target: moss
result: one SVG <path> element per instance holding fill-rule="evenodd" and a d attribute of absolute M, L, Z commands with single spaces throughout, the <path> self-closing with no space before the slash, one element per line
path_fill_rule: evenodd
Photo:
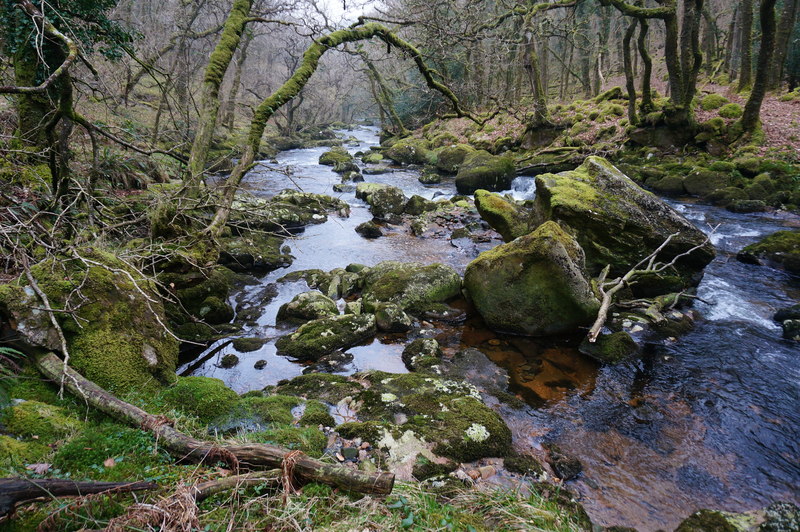
<path fill-rule="evenodd" d="M 86 477 L 95 480 L 120 481 L 149 479 L 164 465 L 172 462 L 171 457 L 157 445 L 155 438 L 149 432 L 125 427 L 115 423 L 102 423 L 88 426 L 68 442 L 60 447 L 53 458 L 53 466 L 68 472 L 74 477 Z M 104 464 L 108 459 L 113 459 L 114 465 Z"/>
<path fill-rule="evenodd" d="M 380 164 L 384 159 L 383 155 L 379 152 L 375 151 L 371 151 L 370 153 L 363 155 L 361 159 L 364 163 L 369 164 Z"/>
<path fill-rule="evenodd" d="M 225 369 L 229 369 L 234 367 L 239 364 L 240 359 L 237 355 L 229 353 L 223 356 L 220 362 L 220 367 Z"/>
<path fill-rule="evenodd" d="M 729 100 L 720 94 L 713 93 L 707 95 L 703 97 L 700 103 L 701 108 L 706 111 L 709 111 L 718 109 L 729 102 Z"/>
<path fill-rule="evenodd" d="M 308 400 L 305 405 L 305 409 L 299 421 L 300 426 L 309 426 L 316 427 L 320 425 L 327 427 L 331 427 L 335 426 L 334 418 L 330 415 L 328 406 L 321 402 L 316 400 Z"/>
<path fill-rule="evenodd" d="M 304 324 L 295 332 L 280 338 L 275 344 L 278 354 L 288 356 L 302 360 L 317 360 L 324 355 L 353 346 L 375 335 L 376 331 L 375 317 L 371 315 L 340 315 L 332 317 L 314 320 Z"/>
<path fill-rule="evenodd" d="M 756 157 L 743 156 L 745 157 L 738 157 L 732 161 L 738 171 L 744 175 L 752 178 L 760 172 L 761 160 Z"/>
<path fill-rule="evenodd" d="M 614 333 L 600 336 L 594 344 L 584 340 L 580 347 L 581 352 L 602 362 L 610 364 L 616 364 L 624 360 L 633 354 L 638 350 L 638 346 L 631 336 L 625 332 L 616 332 Z"/>
<path fill-rule="evenodd" d="M 232 344 L 233 348 L 242 353 L 247 353 L 259 350 L 265 344 L 267 340 L 263 338 L 251 337 L 247 337 L 245 338 L 236 338 Z"/>
<path fill-rule="evenodd" d="M 236 407 L 243 409 L 256 415 L 263 421 L 269 423 L 290 424 L 295 420 L 291 410 L 300 405 L 301 401 L 297 397 L 288 395 L 273 395 L 265 397 L 250 397 L 241 399 Z"/>
<path fill-rule="evenodd" d="M 763 238 L 758 242 L 747 246 L 736 256 L 739 260 L 758 263 L 762 260 L 772 264 L 778 265 L 793 273 L 800 273 L 800 231 L 785 231 L 778 231 Z"/>
<path fill-rule="evenodd" d="M 378 442 L 383 436 L 387 429 L 391 425 L 376 421 L 368 421 L 366 422 L 348 422 L 337 426 L 336 430 L 343 438 L 352 440 L 359 438 L 364 442 L 368 442 L 374 444 Z"/>
<path fill-rule="evenodd" d="M 255 232 L 251 232 L 246 236 L 230 238 L 219 238 L 220 252 L 219 263 L 236 272 L 257 273 L 266 273 L 290 265 L 294 259 L 291 255 L 283 251 L 283 239 L 279 237 Z"/>
<path fill-rule="evenodd" d="M 324 373 L 311 373 L 298 376 L 288 381 L 279 382 L 275 389 L 278 393 L 306 397 L 311 397 L 331 403 L 337 403 L 342 399 L 363 390 L 363 386 L 343 376 Z"/>
<path fill-rule="evenodd" d="M 0 435 L 0 474 L 4 474 L 31 463 L 37 462 L 41 460 L 50 452 L 50 448 L 43 444 L 35 441 L 21 441 L 9 436 L 4 435 Z"/>
<path fill-rule="evenodd" d="M 736 166 L 733 162 L 727 161 L 714 161 L 709 167 L 710 170 L 718 172 L 732 173 L 736 170 Z"/>
<path fill-rule="evenodd" d="M 480 150 L 467 155 L 459 167 L 456 179 L 456 188 L 460 194 L 471 194 L 478 189 L 485 189 L 491 191 L 508 189 L 515 175 L 514 163 L 510 158 L 502 156 L 495 156 L 486 151 Z"/>
<path fill-rule="evenodd" d="M 729 515 L 719 511 L 707 510 L 701 510 L 696 512 L 686 519 L 676 528 L 675 532 L 739 532 L 740 528 L 736 526 L 729 520 Z"/>
<path fill-rule="evenodd" d="M 718 189 L 725 188 L 731 184 L 731 180 L 729 174 L 698 168 L 685 177 L 683 181 L 683 186 L 689 194 L 705 197 Z"/>
<path fill-rule="evenodd" d="M 743 108 L 738 104 L 734 103 L 730 103 L 723 106 L 719 109 L 718 113 L 721 117 L 729 119 L 735 119 L 741 117 L 743 113 Z"/>
<path fill-rule="evenodd" d="M 436 164 L 437 157 L 434 151 L 431 151 L 431 144 L 428 140 L 412 137 L 408 137 L 397 142 L 388 149 L 384 151 L 384 156 L 400 164 Z"/>
<path fill-rule="evenodd" d="M 299 427 L 277 426 L 264 431 L 248 434 L 248 440 L 253 442 L 273 444 L 294 450 L 299 450 L 313 457 L 320 457 L 324 452 L 327 442 L 327 438 L 321 431 L 316 428 L 309 427 L 297 428 Z"/>
<path fill-rule="evenodd" d="M 194 415 L 202 421 L 209 421 L 224 412 L 230 411 L 239 399 L 238 395 L 219 379 L 195 376 L 196 377 L 180 377 L 175 385 L 163 392 L 162 396 L 167 406 L 188 414 Z"/>
<path fill-rule="evenodd" d="M 512 454 L 504 459 L 504 467 L 508 470 L 515 473 L 526 475 L 533 477 L 539 477 L 544 471 L 542 464 L 533 456 L 522 454 Z"/>
<path fill-rule="evenodd" d="M 412 474 L 414 478 L 420 481 L 439 476 L 446 475 L 458 468 L 458 464 L 454 462 L 450 461 L 443 463 L 439 463 L 433 462 L 420 454 L 416 459 L 412 469 Z"/>
<path fill-rule="evenodd" d="M 475 204 L 480 215 L 485 220 L 503 237 L 504 241 L 509 242 L 532 231 L 531 216 L 523 212 L 518 205 L 514 204 L 498 195 L 484 190 L 476 190 L 475 195 Z"/>
<path fill-rule="evenodd" d="M 318 161 L 320 165 L 335 166 L 341 164 L 352 162 L 353 158 L 345 148 L 341 147 L 335 147 L 320 156 Z"/>
<path fill-rule="evenodd" d="M 457 144 L 459 141 L 458 137 L 450 132 L 444 131 L 434 136 L 431 140 L 431 148 L 435 149 L 438 148 L 455 144 Z"/>
<path fill-rule="evenodd" d="M 292 321 L 301 323 L 312 320 L 338 315 L 339 311 L 335 302 L 321 293 L 316 291 L 300 293 L 289 302 L 284 304 L 279 309 L 277 315 L 277 321 Z"/>
<path fill-rule="evenodd" d="M 28 400 L 5 409 L 0 416 L 0 421 L 4 426 L 6 431 L 19 436 L 30 437 L 36 436 L 47 442 L 52 442 L 76 430 L 80 425 L 79 420 L 66 412 L 63 408 L 33 400 Z"/>
<path fill-rule="evenodd" d="M 407 312 L 415 312 L 432 303 L 446 301 L 460 295 L 461 278 L 451 267 L 440 264 L 423 265 L 418 263 L 403 263 L 391 261 L 385 261 L 370 269 L 364 276 L 364 287 L 362 295 L 365 308 L 370 311 L 380 302 L 395 303 Z"/>
<path fill-rule="evenodd" d="M 598 95 L 592 100 L 596 103 L 599 103 L 612 100 L 618 100 L 624 98 L 624 94 L 623 89 L 619 86 L 615 86 Z"/>

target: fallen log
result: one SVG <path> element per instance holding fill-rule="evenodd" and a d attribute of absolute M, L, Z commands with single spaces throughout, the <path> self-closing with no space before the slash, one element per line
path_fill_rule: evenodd
<path fill-rule="evenodd" d="M 161 445 L 180 460 L 195 462 L 227 461 L 234 470 L 243 467 L 252 469 L 265 468 L 281 468 L 289 454 L 294 473 L 301 482 L 316 482 L 328 484 L 349 491 L 382 495 L 392 493 L 395 475 L 388 472 L 367 473 L 332 464 L 327 464 L 298 452 L 267 444 L 219 444 L 194 438 L 177 430 L 162 416 L 154 416 L 135 406 L 121 400 L 70 368 L 65 368 L 62 360 L 52 352 L 35 355 L 35 363 L 42 374 L 55 382 L 63 382 L 66 389 L 99 410 L 120 421 L 153 433 L 158 439 Z"/>
<path fill-rule="evenodd" d="M 0 518 L 12 513 L 17 504 L 41 498 L 47 498 L 71 496 L 82 496 L 103 493 L 119 493 L 157 489 L 158 485 L 152 482 L 78 482 L 70 480 L 57 479 L 1 478 L 0 483 Z"/>

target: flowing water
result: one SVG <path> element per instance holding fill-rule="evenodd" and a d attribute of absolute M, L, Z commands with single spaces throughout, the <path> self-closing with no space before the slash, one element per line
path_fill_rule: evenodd
<path fill-rule="evenodd" d="M 758 509 L 775 500 L 800 501 L 800 345 L 781 338 L 781 329 L 771 318 L 775 311 L 800 300 L 800 279 L 770 268 L 743 264 L 734 259 L 738 249 L 777 229 L 800 226 L 800 218 L 783 214 L 734 214 L 714 207 L 675 201 L 673 206 L 710 235 L 719 256 L 706 270 L 695 307 L 701 316 L 694 330 L 675 341 L 656 339 L 645 342 L 641 358 L 615 366 L 600 366 L 577 352 L 575 338 L 539 340 L 497 334 L 487 329 L 465 302 L 457 302 L 471 317 L 460 326 L 443 326 L 433 331 L 448 356 L 465 347 L 477 347 L 511 375 L 511 391 L 526 402 L 523 408 L 502 405 L 501 411 L 515 434 L 515 445 L 522 451 L 537 451 L 543 439 L 556 442 L 562 450 L 579 458 L 585 470 L 572 484 L 596 525 L 622 525 L 642 530 L 670 530 L 699 507 L 739 511 Z M 419 239 L 397 226 L 383 238 L 367 241 L 354 232 L 354 226 L 372 218 L 365 205 L 351 194 L 334 194 L 339 175 L 316 163 L 324 148 L 283 151 L 276 165 L 257 167 L 246 180 L 252 194 L 270 196 L 287 187 L 339 196 L 352 206 L 350 218 L 333 217 L 287 242 L 296 260 L 289 268 L 272 273 L 245 291 L 259 291 L 290 271 L 314 268 L 328 270 L 355 262 L 371 265 L 384 260 L 444 262 L 462 272 L 468 262 L 498 240 L 482 246 L 455 246 L 446 238 Z M 180 368 L 186 373 L 218 377 L 240 393 L 301 374 L 305 367 L 275 354 L 273 341 L 252 353 L 237 353 L 227 341 L 211 345 L 204 355 Z M 373 342 L 348 350 L 353 357 L 343 374 L 374 368 L 392 372 L 406 372 L 400 357 L 406 338 L 380 334 Z M 452 180 L 428 187 L 419 183 L 414 169 L 399 170 L 364 178 L 401 187 L 407 195 L 418 194 L 428 198 L 456 193 Z M 265 307 L 258 324 L 243 335 L 276 338 L 289 330 L 274 326 L 278 307 L 307 288 L 303 282 L 277 284 L 278 296 Z M 378 143 L 375 128 L 361 128 L 346 133 L 359 139 L 347 147 L 352 153 Z M 532 178 L 519 177 L 510 192 L 521 199 L 535 194 Z M 242 361 L 233 369 L 218 368 L 219 358 L 227 353 L 236 353 Z M 252 368 L 256 360 L 268 361 L 263 371 Z"/>

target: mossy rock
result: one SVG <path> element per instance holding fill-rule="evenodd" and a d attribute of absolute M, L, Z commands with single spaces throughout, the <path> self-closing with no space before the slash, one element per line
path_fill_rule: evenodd
<path fill-rule="evenodd" d="M 337 426 L 336 429 L 340 436 L 347 439 L 353 440 L 358 438 L 365 442 L 369 442 L 373 444 L 377 443 L 383 436 L 389 425 L 383 422 L 371 421 L 366 422 L 347 422 Z"/>
<path fill-rule="evenodd" d="M 650 188 L 662 194 L 676 196 L 682 195 L 686 193 L 686 190 L 684 186 L 685 177 L 681 175 L 671 174 L 658 179 L 648 179 L 645 184 Z"/>
<path fill-rule="evenodd" d="M 363 163 L 368 164 L 379 164 L 384 161 L 384 157 L 382 153 L 376 151 L 372 151 L 360 157 Z"/>
<path fill-rule="evenodd" d="M 369 203 L 369 198 L 376 192 L 390 187 L 390 185 L 379 183 L 365 182 L 357 183 L 355 196 L 358 199 L 364 200 L 365 202 Z"/>
<path fill-rule="evenodd" d="M 174 381 L 179 344 L 163 325 L 167 320 L 159 297 L 153 284 L 117 258 L 96 248 L 77 250 L 89 263 L 73 258 L 47 260 L 31 267 L 32 274 L 54 308 L 65 308 L 68 297 L 74 302 L 78 291 L 83 299 L 76 307 L 75 314 L 60 313 L 56 316 L 65 335 L 70 353 L 70 365 L 81 374 L 99 385 L 114 392 L 145 388 L 154 389 Z M 44 314 L 31 310 L 41 305 L 31 290 L 22 288 L 27 284 L 23 279 L 9 285 L 0 285 L 0 316 L 10 317 L 23 338 L 32 348 L 61 349 L 58 337 Z"/>
<path fill-rule="evenodd" d="M 701 108 L 706 111 L 709 111 L 718 109 L 729 102 L 729 100 L 720 94 L 713 93 L 707 95 L 703 97 L 700 103 Z"/>
<path fill-rule="evenodd" d="M 363 386 L 343 376 L 324 373 L 310 373 L 298 376 L 288 381 L 281 381 L 274 389 L 277 393 L 316 399 L 335 404 L 346 397 L 351 396 L 363 390 Z"/>
<path fill-rule="evenodd" d="M 683 186 L 689 194 L 704 197 L 719 189 L 727 188 L 731 183 L 731 179 L 729 175 L 722 172 L 718 172 L 702 169 L 696 169 L 687 175 L 683 181 Z"/>
<path fill-rule="evenodd" d="M 701 510 L 696 512 L 686 519 L 676 528 L 675 532 L 743 532 L 744 529 L 736 525 L 734 519 L 735 515 L 725 512 L 710 510 Z"/>
<path fill-rule="evenodd" d="M 327 427 L 332 427 L 336 425 L 334 419 L 330 414 L 329 409 L 327 405 L 317 400 L 308 400 L 305 405 L 305 409 L 299 421 L 300 426 L 309 426 L 316 427 L 320 425 Z"/>
<path fill-rule="evenodd" d="M 698 283 L 703 268 L 715 257 L 715 249 L 702 231 L 660 199 L 642 189 L 605 159 L 589 156 L 577 170 L 553 174 L 544 174 L 536 177 L 536 195 L 534 210 L 537 221 L 553 220 L 571 228 L 586 256 L 587 269 L 590 275 L 597 275 L 605 266 L 611 265 L 611 276 L 621 275 L 665 242 L 669 235 L 676 234 L 658 257 L 666 261 L 695 247 L 694 251 L 678 260 L 675 265 L 675 272 L 685 278 L 687 285 Z"/>
<path fill-rule="evenodd" d="M 402 353 L 402 359 L 405 365 L 410 371 L 423 372 L 429 371 L 440 364 L 443 354 L 438 341 L 432 338 L 417 338 L 405 347 Z"/>
<path fill-rule="evenodd" d="M 340 163 L 344 163 L 351 162 L 353 159 L 352 155 L 343 147 L 334 147 L 320 156 L 318 161 L 320 165 L 334 166 Z"/>
<path fill-rule="evenodd" d="M 313 457 L 319 457 L 323 454 L 327 441 L 327 436 L 315 427 L 306 427 L 274 426 L 267 430 L 248 434 L 247 440 L 256 443 L 265 443 L 279 446 L 293 450 L 298 450 Z"/>
<path fill-rule="evenodd" d="M 53 442 L 77 430 L 80 426 L 80 421 L 61 407 L 33 400 L 28 400 L 8 407 L 0 413 L 0 422 L 8 433 L 24 437 L 37 437 L 46 442 Z"/>
<path fill-rule="evenodd" d="M 476 152 L 474 148 L 467 144 L 457 144 L 450 146 L 446 146 L 437 151 L 437 157 L 436 168 L 445 173 L 453 174 L 457 173 L 461 165 L 469 154 Z"/>
<path fill-rule="evenodd" d="M 606 101 L 623 99 L 625 96 L 622 87 L 618 86 L 615 86 L 607 90 L 596 96 L 593 100 L 596 103 L 606 102 Z"/>
<path fill-rule="evenodd" d="M 254 337 L 245 337 L 243 338 L 239 338 L 233 339 L 232 347 L 241 353 L 247 353 L 259 350 L 267 341 L 266 339 Z"/>
<path fill-rule="evenodd" d="M 732 212 L 739 213 L 744 213 L 765 212 L 768 208 L 766 203 L 762 200 L 744 199 L 732 201 L 726 205 L 726 209 Z"/>
<path fill-rule="evenodd" d="M 272 424 L 291 425 L 294 421 L 292 410 L 301 404 L 302 400 L 293 396 L 285 395 L 253 396 L 242 397 L 223 414 L 215 417 L 209 422 L 209 431 L 225 434 L 235 432 L 261 430 Z"/>
<path fill-rule="evenodd" d="M 405 332 L 411 329 L 413 325 L 413 321 L 411 317 L 407 315 L 399 305 L 392 303 L 379 303 L 375 305 L 374 312 L 376 324 L 379 330 L 385 332 Z"/>
<path fill-rule="evenodd" d="M 339 311 L 335 302 L 318 291 L 310 291 L 298 294 L 289 302 L 282 305 L 279 309 L 277 315 L 277 321 L 291 321 L 302 323 L 313 320 L 338 315 Z"/>
<path fill-rule="evenodd" d="M 161 396 L 166 406 L 196 417 L 202 421 L 206 422 L 218 417 L 221 413 L 230 411 L 239 400 L 239 396 L 219 379 L 206 377 L 195 376 L 191 377 L 180 377 L 175 385 L 164 391 Z"/>
<path fill-rule="evenodd" d="M 436 155 L 431 149 L 431 143 L 425 139 L 410 137 L 399 140 L 383 152 L 384 156 L 400 164 L 436 164 Z"/>
<path fill-rule="evenodd" d="M 791 273 L 800 274 L 800 231 L 783 230 L 774 233 L 763 238 L 758 242 L 747 246 L 737 254 L 737 259 L 743 262 L 757 264 L 767 264 L 783 268 Z"/>
<path fill-rule="evenodd" d="M 743 109 L 739 104 L 733 103 L 729 103 L 724 105 L 719 109 L 718 113 L 721 117 L 729 119 L 735 119 L 741 117 L 743 113 Z"/>
<path fill-rule="evenodd" d="M 541 463 L 534 457 L 530 455 L 520 454 L 512 454 L 504 459 L 504 467 L 508 470 L 512 472 L 537 478 L 544 473 L 544 469 Z"/>
<path fill-rule="evenodd" d="M 593 344 L 586 339 L 582 342 L 579 349 L 581 353 L 608 364 L 618 364 L 638 351 L 638 345 L 628 333 L 621 331 L 606 335 L 600 335 Z"/>
<path fill-rule="evenodd" d="M 413 195 L 406 204 L 403 213 L 414 216 L 418 216 L 426 212 L 436 211 L 439 206 L 437 202 L 430 200 L 418 195 Z"/>
<path fill-rule="evenodd" d="M 720 189 L 718 189 L 708 195 L 706 199 L 716 205 L 719 205 L 724 207 L 738 201 L 748 199 L 747 193 L 742 189 L 735 187 L 727 187 Z"/>
<path fill-rule="evenodd" d="M 406 312 L 418 312 L 431 303 L 447 301 L 459 295 L 461 287 L 461 279 L 457 272 L 450 267 L 440 264 L 423 265 L 418 263 L 404 263 L 392 261 L 384 261 L 366 271 L 362 277 L 364 286 L 362 296 L 365 309 L 372 311 L 378 303 L 395 303 Z"/>
<path fill-rule="evenodd" d="M 22 441 L 6 435 L 0 435 L 0 474 L 9 475 L 13 471 L 24 468 L 27 464 L 39 462 L 52 451 L 47 445 L 36 441 Z"/>
<path fill-rule="evenodd" d="M 760 172 L 761 160 L 756 157 L 745 156 L 734 159 L 732 162 L 737 170 L 747 177 L 754 177 Z"/>
<path fill-rule="evenodd" d="M 578 327 L 588 324 L 596 315 L 599 304 L 584 273 L 584 254 L 577 242 L 554 222 L 546 222 L 530 234 L 483 253 L 467 266 L 464 283 L 467 294 L 486 323 L 492 329 L 534 336 L 541 336 L 574 332 Z"/>
<path fill-rule="evenodd" d="M 376 335 L 376 324 L 374 315 L 339 315 L 332 317 L 314 320 L 304 324 L 295 332 L 280 338 L 275 344 L 278 354 L 292 357 L 301 360 L 310 360 L 315 361 L 323 356 L 338 350 L 354 346 Z"/>
<path fill-rule="evenodd" d="M 89 425 L 67 443 L 60 447 L 53 458 L 53 465 L 63 471 L 68 471 L 74 478 L 86 477 L 94 480 L 113 481 L 132 481 L 148 479 L 161 472 L 163 466 L 172 463 L 172 459 L 157 443 L 154 437 L 146 431 L 130 428 L 114 423 L 109 422 L 95 425 Z M 106 463 L 109 459 L 113 460 L 113 465 Z"/>
<path fill-rule="evenodd" d="M 435 135 L 431 140 L 430 144 L 432 149 L 458 144 L 459 138 L 455 135 L 447 131 L 445 131 Z"/>
<path fill-rule="evenodd" d="M 511 447 L 511 432 L 499 415 L 481 401 L 479 393 L 469 384 L 418 374 L 391 374 L 377 371 L 357 375 L 370 383 L 370 388 L 354 397 L 361 405 L 357 412 L 360 420 L 393 423 L 399 413 L 409 420 L 398 429 L 402 431 L 410 430 L 419 437 L 433 444 L 433 453 L 462 462 L 468 462 L 487 457 L 507 455 Z"/>
<path fill-rule="evenodd" d="M 471 194 L 480 189 L 492 191 L 507 190 L 515 176 L 515 170 L 513 160 L 504 156 L 495 156 L 486 151 L 480 150 L 467 155 L 459 168 L 456 178 L 456 188 L 460 194 Z"/>
<path fill-rule="evenodd" d="M 375 218 L 384 219 L 392 215 L 399 215 L 403 213 L 408 200 L 401 189 L 393 186 L 386 186 L 376 190 L 369 195 L 366 200 L 370 207 L 370 211 Z"/>
<path fill-rule="evenodd" d="M 379 238 L 383 236 L 383 232 L 380 226 L 371 220 L 360 224 L 355 228 L 355 232 L 367 239 L 374 239 Z"/>
<path fill-rule="evenodd" d="M 532 231 L 531 214 L 525 211 L 517 204 L 497 194 L 482 190 L 475 190 L 475 204 L 479 214 L 494 229 L 501 235 L 505 242 L 509 242 Z"/>
<path fill-rule="evenodd" d="M 219 239 L 220 243 L 220 264 L 234 271 L 239 272 L 267 273 L 277 269 L 289 266 L 293 262 L 293 257 L 283 251 L 283 239 L 275 236 L 253 232 L 245 236 Z"/>

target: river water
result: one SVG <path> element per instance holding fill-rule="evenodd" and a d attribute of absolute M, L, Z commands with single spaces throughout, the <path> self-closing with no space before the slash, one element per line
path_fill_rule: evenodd
<path fill-rule="evenodd" d="M 572 483 L 595 524 L 629 526 L 641 531 L 672 530 L 684 518 L 701 507 L 740 512 L 760 508 L 776 500 L 800 501 L 800 344 L 781 338 L 780 326 L 770 319 L 776 310 L 800 301 L 800 279 L 767 267 L 742 264 L 735 260 L 736 252 L 761 236 L 780 229 L 800 227 L 800 217 L 784 214 L 735 214 L 709 206 L 673 200 L 672 205 L 710 235 L 719 255 L 707 269 L 694 307 L 701 316 L 694 330 L 675 341 L 660 338 L 645 342 L 641 358 L 615 366 L 601 366 L 577 352 L 575 338 L 537 340 L 498 334 L 487 329 L 473 312 L 464 324 L 435 331 L 447 355 L 465 347 L 476 347 L 511 375 L 511 391 L 526 402 L 524 407 L 501 406 L 502 413 L 515 435 L 515 446 L 522 451 L 540 450 L 543 439 L 556 442 L 562 450 L 579 458 L 585 470 Z M 289 267 L 269 274 L 247 292 L 261 289 L 291 271 L 315 268 L 328 270 L 354 263 L 370 265 L 385 260 L 447 263 L 461 272 L 478 253 L 501 242 L 495 241 L 480 245 L 454 245 L 446 238 L 416 238 L 399 225 L 375 241 L 362 239 L 353 228 L 372 217 L 365 205 L 351 193 L 337 194 L 332 189 L 341 177 L 316 161 L 326 147 L 281 152 L 277 164 L 257 166 L 246 178 L 246 186 L 253 195 L 271 196 L 287 187 L 346 199 L 351 206 L 350 218 L 330 217 L 326 223 L 308 227 L 301 235 L 287 242 L 296 261 Z M 239 353 L 223 340 L 180 369 L 184 373 L 221 378 L 238 393 L 258 388 L 301 374 L 305 366 L 276 355 L 273 340 L 252 353 Z M 406 339 L 380 334 L 373 342 L 347 350 L 354 358 L 342 373 L 376 369 L 393 372 L 407 372 L 400 358 Z M 274 325 L 278 307 L 308 287 L 302 282 L 277 283 L 278 296 L 265 307 L 257 323 L 242 335 L 274 339 L 289 331 Z M 415 169 L 396 169 L 389 173 L 364 176 L 369 181 L 388 183 L 427 198 L 456 193 L 452 179 L 436 185 L 421 185 Z M 358 139 L 346 147 L 353 153 L 378 143 L 377 129 L 364 127 L 343 133 Z M 533 177 L 519 177 L 510 192 L 521 199 L 533 197 Z M 242 362 L 230 370 L 218 367 L 221 356 L 235 352 Z M 261 371 L 252 367 L 258 359 L 268 363 Z"/>

